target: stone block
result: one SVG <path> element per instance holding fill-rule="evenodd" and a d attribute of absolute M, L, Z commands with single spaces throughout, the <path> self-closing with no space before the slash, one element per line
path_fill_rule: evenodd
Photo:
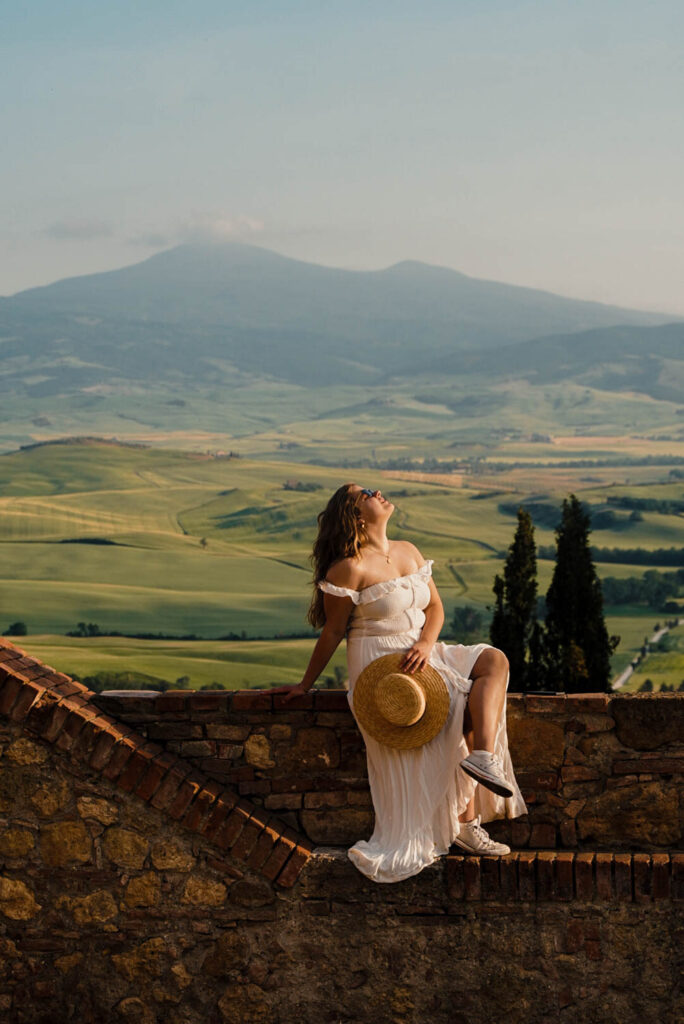
<path fill-rule="evenodd" d="M 35 847 L 35 839 L 33 833 L 26 829 L 22 828 L 13 828 L 11 827 L 0 834 L 0 855 L 12 859 L 24 859 L 29 852 Z"/>
<path fill-rule="evenodd" d="M 53 781 L 46 782 L 38 786 L 30 795 L 30 801 L 38 814 L 44 818 L 51 818 L 59 811 L 66 807 L 70 801 L 71 795 L 64 779 L 57 778 Z"/>
<path fill-rule="evenodd" d="M 34 918 L 43 907 L 36 902 L 33 892 L 26 883 L 18 879 L 0 876 L 0 914 L 12 920 L 22 921 Z"/>
<path fill-rule="evenodd" d="M 269 740 L 264 734 L 253 734 L 244 742 L 244 755 L 247 763 L 261 769 L 265 769 L 274 767 L 276 762 L 273 757 Z"/>
<path fill-rule="evenodd" d="M 224 883 L 210 877 L 194 876 L 188 879 L 181 897 L 181 903 L 196 906 L 210 906 L 215 907 L 222 906 L 225 902 L 228 890 Z"/>
<path fill-rule="evenodd" d="M 610 789 L 588 800 L 576 819 L 581 841 L 595 841 L 604 846 L 634 844 L 642 848 L 676 846 L 681 836 L 681 828 L 679 820 L 679 804 L 676 786 L 662 782 L 648 782 L 637 787 Z"/>
<path fill-rule="evenodd" d="M 301 810 L 300 815 L 301 826 L 308 838 L 318 845 L 350 845 L 356 840 L 368 838 L 372 831 L 374 816 L 370 810 L 359 808 L 341 808 L 326 810 Z"/>
<path fill-rule="evenodd" d="M 533 769 L 558 769 L 562 764 L 565 739 L 564 731 L 561 725 L 543 718 L 535 719 L 533 726 L 528 716 L 509 716 L 507 728 L 511 757 L 514 765 L 524 766 L 526 773 Z"/>
<path fill-rule="evenodd" d="M 79 819 L 72 821 L 62 821 L 45 825 L 41 830 L 40 839 L 40 853 L 45 865 L 51 867 L 61 867 L 75 863 L 86 863 L 90 861 L 93 853 L 92 846 L 92 840 L 83 822 Z"/>
<path fill-rule="evenodd" d="M 684 735 L 684 700 L 675 696 L 668 696 L 640 694 L 636 695 L 614 696 L 611 702 L 611 713 L 616 723 L 616 732 L 619 740 L 624 746 L 637 750 L 654 750 L 667 745 L 678 743 Z"/>
<path fill-rule="evenodd" d="M 116 903 L 111 893 L 107 890 L 97 890 L 82 897 L 73 898 L 69 900 L 68 906 L 76 924 L 82 926 L 109 921 L 117 916 L 118 910 Z"/>
<path fill-rule="evenodd" d="M 283 772 L 296 773 L 312 769 L 324 770 L 338 767 L 340 758 L 339 744 L 336 734 L 332 729 L 320 727 L 302 728 L 297 731 L 295 743 L 278 757 L 279 765 Z"/>
<path fill-rule="evenodd" d="M 151 851 L 151 860 L 154 867 L 159 870 L 189 871 L 196 865 L 196 858 L 181 845 L 170 840 L 161 840 L 153 844 Z"/>
<path fill-rule="evenodd" d="M 48 751 L 42 746 L 25 737 L 20 737 L 9 745 L 5 752 L 5 756 L 9 761 L 18 766 L 43 765 L 48 761 Z"/>
<path fill-rule="evenodd" d="M 134 870 L 141 869 L 149 852 L 149 842 L 145 837 L 130 829 L 113 826 L 106 830 L 102 838 L 102 850 L 109 860 L 121 867 Z"/>

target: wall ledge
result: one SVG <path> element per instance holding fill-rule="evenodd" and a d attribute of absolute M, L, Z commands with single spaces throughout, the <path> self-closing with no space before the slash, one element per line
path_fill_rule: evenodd
<path fill-rule="evenodd" d="M 95 703 L 95 692 L 39 661 L 2 637 L 0 641 L 0 714 L 69 757 L 84 764 L 118 788 L 141 799 L 192 832 L 200 833 L 224 855 L 283 887 L 292 887 L 314 848 L 310 841 L 276 816 L 198 770 L 187 758 L 167 752 L 165 746 L 149 741 L 142 733 L 108 714 Z"/>
<path fill-rule="evenodd" d="M 598 851 L 573 852 L 542 850 L 513 851 L 505 856 L 473 856 L 450 853 L 428 866 L 418 875 L 399 883 L 376 883 L 360 873 L 348 858 L 346 848 L 319 846 L 314 848 L 310 861 L 298 882 L 298 889 L 311 889 L 319 899 L 328 891 L 336 899 L 372 892 L 379 898 L 406 903 L 408 890 L 423 908 L 428 894 L 434 899 L 435 912 L 443 912 L 446 906 L 455 902 L 474 903 L 491 902 L 631 903 L 655 905 L 663 902 L 684 900 L 684 853 L 677 852 L 652 854 Z M 405 905 L 402 912 L 410 913 Z"/>

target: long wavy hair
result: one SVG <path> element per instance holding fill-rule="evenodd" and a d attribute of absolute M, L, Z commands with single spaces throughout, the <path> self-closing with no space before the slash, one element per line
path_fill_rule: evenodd
<path fill-rule="evenodd" d="M 360 513 L 356 505 L 357 494 L 349 491 L 352 484 L 346 483 L 335 492 L 317 518 L 318 530 L 311 557 L 313 568 L 313 584 L 314 590 L 307 618 L 311 625 L 317 628 L 323 626 L 326 622 L 323 593 L 318 587 L 318 583 L 324 579 L 331 565 L 342 558 L 351 557 L 358 557 L 361 545 L 366 538 L 365 530 L 361 524 Z"/>

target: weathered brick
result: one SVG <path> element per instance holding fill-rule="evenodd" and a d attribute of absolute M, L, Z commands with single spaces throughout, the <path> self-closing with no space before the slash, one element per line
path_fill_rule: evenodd
<path fill-rule="evenodd" d="M 242 795 L 246 796 L 253 795 L 264 796 L 271 793 L 271 784 L 270 780 L 252 780 L 238 783 L 238 792 Z"/>
<path fill-rule="evenodd" d="M 243 827 L 236 841 L 231 850 L 231 854 L 239 861 L 245 861 L 252 852 L 263 829 L 259 824 L 249 820 Z"/>
<path fill-rule="evenodd" d="M 201 739 L 203 735 L 203 728 L 201 724 L 193 723 L 185 721 L 154 721 L 149 724 L 147 731 L 150 738 L 158 740 L 174 740 Z"/>
<path fill-rule="evenodd" d="M 521 789 L 538 790 L 557 790 L 560 786 L 560 778 L 558 773 L 554 771 L 536 772 L 538 771 L 520 771 L 516 773 L 516 778 Z"/>
<path fill-rule="evenodd" d="M 348 711 L 351 715 L 348 699 L 348 691 L 344 690 L 319 690 L 314 690 L 314 701 L 316 710 L 333 712 L 340 711 Z"/>
<path fill-rule="evenodd" d="M 480 900 L 481 896 L 481 873 L 480 858 L 476 856 L 470 856 L 465 859 L 464 868 L 465 898 L 468 901 L 473 901 Z"/>
<path fill-rule="evenodd" d="M 230 696 L 229 692 L 222 690 L 214 691 L 190 692 L 188 697 L 187 704 L 191 712 L 196 711 L 213 711 L 222 710 L 226 708 Z"/>
<path fill-rule="evenodd" d="M 251 806 L 244 801 L 240 800 L 233 809 L 218 832 L 215 837 L 215 841 L 222 849 L 228 849 L 233 846 L 250 817 Z"/>
<path fill-rule="evenodd" d="M 310 855 L 309 851 L 298 845 L 294 850 L 284 867 L 276 877 L 275 882 L 282 887 L 292 887 L 297 880 L 303 868 L 309 859 Z"/>
<path fill-rule="evenodd" d="M 537 853 L 536 865 L 537 883 L 537 899 L 545 901 L 553 899 L 555 894 L 554 877 L 554 865 L 556 857 L 555 852 L 541 851 Z"/>
<path fill-rule="evenodd" d="M 485 856 L 480 859 L 481 889 L 482 899 L 489 900 L 501 899 L 501 893 L 499 869 L 500 857 L 489 857 Z"/>
<path fill-rule="evenodd" d="M 535 867 L 537 855 L 535 851 L 520 851 L 518 861 L 518 873 L 519 891 L 521 900 L 532 901 L 536 900 L 536 890 Z"/>
<path fill-rule="evenodd" d="M 210 757 L 214 756 L 216 749 L 216 745 L 215 741 L 195 739 L 196 740 L 181 740 L 179 744 L 179 753 L 184 757 L 196 758 L 197 757 Z"/>
<path fill-rule="evenodd" d="M 664 853 L 654 853 L 651 858 L 652 868 L 652 895 L 654 900 L 668 899 L 670 895 L 670 859 L 668 854 Z"/>
<path fill-rule="evenodd" d="M 313 709 L 314 705 L 314 694 L 310 692 L 306 694 L 299 695 L 286 701 L 286 694 L 277 694 L 273 695 L 273 710 L 306 710 Z"/>
<path fill-rule="evenodd" d="M 24 682 L 23 678 L 5 673 L 5 677 L 0 685 L 0 713 L 4 715 L 9 715 L 11 709 L 21 692 Z"/>
<path fill-rule="evenodd" d="M 210 839 L 214 839 L 229 813 L 233 809 L 237 802 L 237 796 L 224 789 L 212 807 L 209 815 L 206 821 L 200 829 L 201 833 Z"/>
<path fill-rule="evenodd" d="M 134 752 L 135 748 L 127 738 L 116 743 L 106 764 L 102 771 L 102 775 L 111 781 L 115 781 L 121 773 L 127 762 Z"/>
<path fill-rule="evenodd" d="M 177 766 L 170 770 L 155 793 L 150 800 L 150 804 L 154 807 L 160 810 L 164 810 L 172 802 L 181 786 L 188 771 L 186 771 Z"/>
<path fill-rule="evenodd" d="M 639 759 L 621 759 L 614 762 L 612 768 L 613 773 L 617 775 L 651 773 L 655 775 L 660 774 L 684 774 L 684 756 L 675 755 L 655 758 L 642 755 Z"/>
<path fill-rule="evenodd" d="M 104 730 L 99 733 L 97 738 L 90 758 L 88 763 L 95 771 L 101 771 L 108 762 L 117 741 L 117 738 L 112 731 Z"/>
<path fill-rule="evenodd" d="M 231 706 L 232 711 L 271 710 L 273 701 L 278 698 L 272 697 L 270 693 L 261 691 L 235 691 L 232 693 Z"/>
<path fill-rule="evenodd" d="M 564 852 L 557 852 L 555 862 L 555 885 L 554 890 L 555 898 L 562 901 L 569 901 L 573 899 L 574 893 L 574 853 Z"/>
<path fill-rule="evenodd" d="M 600 852 L 596 854 L 595 864 L 596 872 L 596 891 L 598 899 L 608 900 L 612 898 L 613 894 L 613 881 L 612 877 L 613 867 L 613 854 Z"/>
<path fill-rule="evenodd" d="M 281 870 L 296 845 L 296 843 L 281 835 L 261 868 L 261 874 L 270 880 L 273 881 Z"/>
<path fill-rule="evenodd" d="M 168 773 L 168 769 L 155 760 L 149 765 L 135 789 L 135 794 L 143 800 L 148 801 L 158 788 L 166 774 Z"/>
<path fill-rule="evenodd" d="M 634 895 L 635 902 L 651 902 L 652 887 L 651 858 L 649 854 L 641 853 L 635 853 L 632 859 Z"/>
<path fill-rule="evenodd" d="M 346 805 L 347 801 L 347 796 L 345 792 L 338 790 L 339 791 L 319 792 L 315 792 L 304 794 L 304 807 L 315 809 L 331 807 L 341 807 Z"/>
<path fill-rule="evenodd" d="M 632 854 L 616 854 L 614 858 L 614 871 L 615 893 L 616 897 L 622 901 L 631 901 L 633 897 L 632 862 Z"/>
<path fill-rule="evenodd" d="M 455 855 L 449 854 L 446 859 L 446 880 L 448 896 L 451 901 L 462 901 L 465 897 L 465 872 L 464 865 L 466 858 L 461 855 Z"/>
<path fill-rule="evenodd" d="M 261 832 L 254 847 L 247 860 L 247 865 L 254 870 L 259 870 L 264 864 L 271 852 L 280 835 L 278 830 L 267 826 Z"/>
<path fill-rule="evenodd" d="M 165 811 L 173 818 L 179 820 L 186 812 L 191 802 L 199 791 L 201 787 L 200 783 L 186 778 L 181 784 L 175 796 Z"/>
<path fill-rule="evenodd" d="M 188 699 L 190 695 L 190 691 L 176 691 L 170 690 L 156 696 L 154 703 L 154 708 L 156 712 L 180 712 L 185 711 Z"/>
<path fill-rule="evenodd" d="M 499 868 L 501 892 L 501 900 L 515 900 L 519 899 L 518 876 L 518 859 L 519 855 L 517 851 L 512 851 L 511 853 L 500 858 L 499 863 Z"/>
<path fill-rule="evenodd" d="M 199 831 L 202 822 L 219 795 L 222 789 L 221 785 L 215 782 L 210 782 L 199 791 L 196 798 L 187 812 L 180 822 L 182 826 L 193 831 Z"/>
<path fill-rule="evenodd" d="M 564 783 L 568 782 L 591 781 L 599 779 L 601 776 L 599 772 L 584 765 L 577 764 L 564 767 L 561 770 L 561 778 Z"/>
<path fill-rule="evenodd" d="M 594 896 L 594 863 L 595 857 L 594 853 L 586 852 L 581 852 L 576 855 L 574 864 L 575 878 L 575 890 L 577 899 L 583 901 L 592 901 Z"/>
<path fill-rule="evenodd" d="M 532 713 L 546 713 L 561 714 L 565 712 L 566 695 L 561 693 L 550 695 L 539 695 L 525 694 L 525 711 Z"/>
<path fill-rule="evenodd" d="M 556 830 L 555 826 L 549 823 L 539 823 L 532 826 L 530 837 L 530 847 L 535 848 L 550 849 L 556 847 Z"/>
<path fill-rule="evenodd" d="M 9 713 L 9 717 L 14 721 L 21 721 L 26 718 L 32 705 L 41 698 L 45 692 L 45 688 L 33 682 L 27 682 L 22 686 L 17 698 L 14 702 Z"/>
<path fill-rule="evenodd" d="M 528 846 L 531 832 L 531 827 L 528 821 L 524 821 L 514 820 L 511 824 L 511 842 L 513 846 L 519 849 Z"/>
<path fill-rule="evenodd" d="M 278 810 L 295 810 L 301 808 L 303 799 L 302 794 L 298 793 L 294 794 L 283 793 L 281 794 L 273 794 L 266 797 L 264 801 L 264 806 L 269 809 Z"/>
<path fill-rule="evenodd" d="M 598 693 L 587 693 L 585 694 L 577 694 L 567 695 L 564 706 L 564 710 L 569 713 L 597 713 L 606 712 L 608 708 L 611 696 Z"/>
<path fill-rule="evenodd" d="M 136 750 L 128 760 L 126 766 L 119 776 L 116 783 L 117 787 L 126 792 L 132 792 L 141 781 L 149 765 L 149 761 L 140 750 Z"/>
<path fill-rule="evenodd" d="M 676 900 L 680 900 L 684 899 L 684 854 L 680 853 L 673 853 L 671 860 L 672 882 L 672 898 Z"/>

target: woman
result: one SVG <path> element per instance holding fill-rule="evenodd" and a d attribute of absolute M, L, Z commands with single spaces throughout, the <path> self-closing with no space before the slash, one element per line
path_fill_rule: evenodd
<path fill-rule="evenodd" d="M 450 706 L 446 722 L 438 734 L 419 748 L 397 749 L 379 743 L 359 724 L 366 746 L 370 788 L 375 812 L 375 829 L 369 841 L 357 841 L 347 854 L 359 870 L 377 882 L 396 882 L 416 874 L 454 845 L 470 853 L 506 854 L 510 847 L 492 841 L 479 822 L 525 814 L 526 808 L 515 779 L 508 750 L 505 720 L 505 697 L 509 679 L 508 662 L 503 652 L 489 644 L 448 645 L 437 641 L 444 619 L 443 605 L 431 576 L 431 565 L 409 541 L 389 541 L 385 530 L 395 506 L 378 491 L 351 483 L 340 486 L 318 517 L 319 530 L 313 551 L 315 591 L 308 620 L 322 630 L 300 684 L 271 691 L 286 694 L 286 701 L 309 691 L 346 635 L 350 709 L 354 712 L 354 684 L 365 666 L 392 651 L 405 650 L 402 668 L 409 675 L 431 664 L 448 684 Z"/>

